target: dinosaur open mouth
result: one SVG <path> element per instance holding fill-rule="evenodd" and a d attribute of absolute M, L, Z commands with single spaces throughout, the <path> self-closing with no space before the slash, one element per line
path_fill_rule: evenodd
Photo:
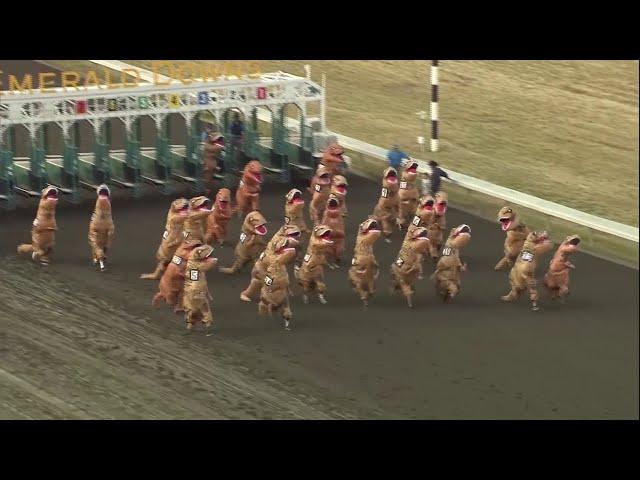
<path fill-rule="evenodd" d="M 291 198 L 288 203 L 291 204 L 296 205 L 305 203 L 302 197 L 302 193 L 298 190 L 297 190 L 292 194 Z"/>
<path fill-rule="evenodd" d="M 334 211 L 339 208 L 339 203 L 337 199 L 333 198 L 329 200 L 328 205 L 328 209 L 332 211 Z"/>
<path fill-rule="evenodd" d="M 300 238 L 301 234 L 301 232 L 299 231 L 295 231 L 288 234 L 287 235 L 288 238 L 296 239 L 296 240 Z"/>
<path fill-rule="evenodd" d="M 259 183 L 261 183 L 263 178 L 261 173 L 251 172 L 253 173 L 251 173 L 254 179 Z"/>
<path fill-rule="evenodd" d="M 458 229 L 455 234 L 455 236 L 462 235 L 460 234 L 465 234 L 469 235 L 471 234 L 471 230 L 469 226 L 465 224 L 462 224 Z"/>
<path fill-rule="evenodd" d="M 318 181 L 321 184 L 325 185 L 329 184 L 330 180 L 329 175 L 328 173 L 323 173 L 325 174 L 320 175 Z"/>
<path fill-rule="evenodd" d="M 376 221 L 372 221 L 366 229 L 365 232 L 365 234 L 369 233 L 373 233 L 376 232 L 380 233 L 381 231 L 377 222 Z"/>
<path fill-rule="evenodd" d="M 549 237 L 547 233 L 545 232 L 541 232 L 538 236 L 535 242 L 537 244 L 544 243 L 544 242 L 549 240 Z"/>
<path fill-rule="evenodd" d="M 503 231 L 507 231 L 509 229 L 513 222 L 511 218 L 509 217 L 503 217 L 499 219 L 499 220 L 502 225 L 502 229 Z"/>
<path fill-rule="evenodd" d="M 197 211 L 210 211 L 210 207 L 209 209 L 211 203 L 209 199 L 205 199 L 197 208 Z"/>
<path fill-rule="evenodd" d="M 578 237 L 571 239 L 569 242 L 569 244 L 576 246 L 579 245 L 580 241 L 580 238 L 576 238 Z"/>
<path fill-rule="evenodd" d="M 336 186 L 336 190 L 339 194 L 344 195 L 346 195 L 347 191 L 347 186 L 344 184 L 340 184 Z"/>
<path fill-rule="evenodd" d="M 215 139 L 213 143 L 216 145 L 217 145 L 224 148 L 225 144 L 224 139 L 223 137 L 218 137 L 220 138 Z"/>
<path fill-rule="evenodd" d="M 436 212 L 439 214 L 443 214 L 446 212 L 447 208 L 447 202 L 443 201 L 442 201 L 436 204 Z"/>
<path fill-rule="evenodd" d="M 55 201 L 59 200 L 58 199 L 58 191 L 56 188 L 52 188 L 48 190 L 45 195 L 45 199 Z"/>
<path fill-rule="evenodd" d="M 256 234 L 261 235 L 261 236 L 266 235 L 267 231 L 266 225 L 264 224 L 260 224 L 262 225 L 258 225 L 254 230 Z"/>
<path fill-rule="evenodd" d="M 110 199 L 110 192 L 107 186 L 100 186 L 98 190 L 98 197 L 101 199 Z"/>
<path fill-rule="evenodd" d="M 428 211 L 432 211 L 434 206 L 434 202 L 433 200 L 429 200 L 423 205 L 423 209 Z"/>
<path fill-rule="evenodd" d="M 185 203 L 184 205 L 177 210 L 178 214 L 183 216 L 188 214 L 189 207 L 188 203 Z"/>
<path fill-rule="evenodd" d="M 390 170 L 387 174 L 386 176 L 386 180 L 390 183 L 396 183 L 397 181 L 397 174 L 394 170 Z"/>
<path fill-rule="evenodd" d="M 409 173 L 417 173 L 418 164 L 416 163 L 411 163 L 408 167 L 406 171 Z"/>
<path fill-rule="evenodd" d="M 229 201 L 227 200 L 219 200 L 219 203 L 222 208 L 225 209 L 228 207 L 229 203 Z"/>
<path fill-rule="evenodd" d="M 323 242 L 326 243 L 331 244 L 335 243 L 331 240 L 331 230 L 326 230 L 320 237 Z"/>
<path fill-rule="evenodd" d="M 419 240 L 427 240 L 428 238 L 428 233 L 426 229 L 422 229 L 419 233 L 416 238 Z"/>

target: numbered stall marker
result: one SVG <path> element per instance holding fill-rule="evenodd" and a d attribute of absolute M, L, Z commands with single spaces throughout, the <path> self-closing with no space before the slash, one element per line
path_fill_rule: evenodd
<path fill-rule="evenodd" d="M 75 105 L 77 114 L 83 114 L 87 113 L 87 108 L 88 104 L 87 100 L 78 100 Z"/>
<path fill-rule="evenodd" d="M 256 91 L 256 98 L 262 100 L 262 99 L 266 99 L 267 95 L 266 87 L 258 87 Z"/>
<path fill-rule="evenodd" d="M 173 94 L 169 96 L 169 107 L 172 108 L 179 108 L 181 105 L 180 96 L 178 95 Z"/>
<path fill-rule="evenodd" d="M 108 111 L 117 111 L 118 109 L 118 103 L 117 99 L 108 99 L 107 102 L 107 107 Z"/>
<path fill-rule="evenodd" d="M 138 107 L 141 109 L 146 109 L 150 107 L 150 102 L 149 97 L 145 96 L 140 96 L 142 97 L 138 97 Z"/>
<path fill-rule="evenodd" d="M 209 104 L 209 96 L 208 92 L 199 92 L 198 95 L 198 103 L 201 105 L 205 105 Z"/>

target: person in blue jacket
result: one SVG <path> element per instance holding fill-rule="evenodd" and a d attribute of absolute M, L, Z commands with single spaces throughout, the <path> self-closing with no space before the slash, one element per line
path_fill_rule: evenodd
<path fill-rule="evenodd" d="M 388 152 L 387 157 L 390 166 L 398 170 L 399 170 L 402 165 L 403 160 L 410 158 L 407 154 L 400 150 L 398 145 L 393 145 L 392 149 Z"/>

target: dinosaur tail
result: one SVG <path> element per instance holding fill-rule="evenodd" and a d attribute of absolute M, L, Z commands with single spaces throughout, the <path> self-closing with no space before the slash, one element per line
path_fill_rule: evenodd
<path fill-rule="evenodd" d="M 20 253 L 25 254 L 32 253 L 34 250 L 32 245 L 30 244 L 22 244 L 17 247 L 17 251 L 20 255 Z"/>

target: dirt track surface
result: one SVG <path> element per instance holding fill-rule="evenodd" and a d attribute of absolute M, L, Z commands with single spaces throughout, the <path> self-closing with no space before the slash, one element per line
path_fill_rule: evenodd
<path fill-rule="evenodd" d="M 75 207 L 61 203 L 58 209 L 59 234 L 53 264 L 45 269 L 15 255 L 16 244 L 27 241 L 34 208 L 1 215 L 0 274 L 1 321 L 0 418 L 565 418 L 638 418 L 638 272 L 578 253 L 575 257 L 576 270 L 572 274 L 572 294 L 565 305 L 553 303 L 544 295 L 541 312 L 531 312 L 524 297 L 518 304 L 503 304 L 498 298 L 508 290 L 507 275 L 491 270 L 501 251 L 503 235 L 498 226 L 450 209 L 448 226 L 466 222 L 473 228 L 472 242 L 463 254 L 470 266 L 455 304 L 441 305 L 428 278 L 417 285 L 416 309 L 408 310 L 402 298 L 388 294 L 388 268 L 399 250 L 400 236 L 396 233 L 392 246 L 379 242 L 375 250 L 383 269 L 371 307 L 365 312 L 347 282 L 346 269 L 327 271 L 329 305 L 303 305 L 299 296 L 293 300 L 293 330 L 285 333 L 279 318 L 258 317 L 256 305 L 243 303 L 237 297 L 249 278 L 249 270 L 231 278 L 216 271 L 209 274 L 215 324 L 212 337 L 200 331 L 186 333 L 182 319 L 166 308 L 153 309 L 150 305 L 156 283 L 137 279 L 139 274 L 153 269 L 154 253 L 162 232 L 167 208 L 173 197 L 155 197 L 138 201 L 114 199 L 116 234 L 110 271 L 100 275 L 90 264 L 86 233 L 92 204 Z M 350 179 L 347 261 L 351 253 L 356 225 L 371 212 L 379 187 L 361 178 Z M 268 184 L 261 200 L 272 232 L 281 224 L 285 186 Z M 232 245 L 216 250 L 222 266 L 232 262 Z M 237 239 L 240 221 L 233 221 L 229 239 Z"/>

